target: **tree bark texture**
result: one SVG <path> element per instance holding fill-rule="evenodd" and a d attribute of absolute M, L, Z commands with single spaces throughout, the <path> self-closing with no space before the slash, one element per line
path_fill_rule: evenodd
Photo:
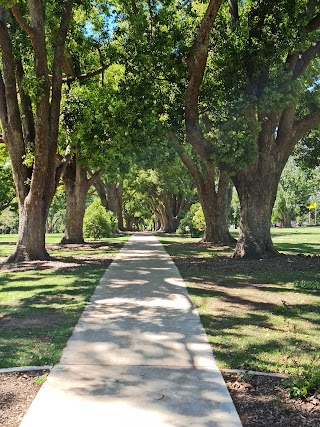
<path fill-rule="evenodd" d="M 258 259 L 277 255 L 278 253 L 274 247 L 272 241 L 270 228 L 271 216 L 277 190 L 277 183 L 280 178 L 279 174 L 274 174 L 272 180 L 263 173 L 257 171 L 255 175 L 250 177 L 239 174 L 234 180 L 235 185 L 239 196 L 240 204 L 240 226 L 239 237 L 233 257 Z"/>
<path fill-rule="evenodd" d="M 230 204 L 230 194 L 229 190 L 230 184 L 230 179 L 227 174 L 219 170 L 209 161 L 205 162 L 203 169 L 205 171 L 201 171 L 197 164 L 190 155 L 183 151 L 180 151 L 179 154 L 183 162 L 194 179 L 197 189 L 199 200 L 204 214 L 206 226 L 205 233 L 203 241 L 218 245 L 230 245 L 234 244 L 235 240 L 231 235 L 228 226 L 228 211 Z"/>
<path fill-rule="evenodd" d="M 124 231 L 123 205 L 122 188 L 122 184 L 118 183 L 106 184 L 102 178 L 98 177 L 94 184 L 102 205 L 108 210 L 112 211 L 116 215 L 118 223 L 118 230 Z"/>
<path fill-rule="evenodd" d="M 46 220 L 48 213 L 48 207 L 46 203 L 27 196 L 23 205 L 19 204 L 19 228 L 18 241 L 15 250 L 8 260 L 10 262 L 16 263 L 22 260 L 26 260 L 30 261 L 37 260 L 47 260 L 50 258 L 45 248 L 45 238 Z"/>
<path fill-rule="evenodd" d="M 121 183 L 113 183 L 109 185 L 107 185 L 107 191 L 108 209 L 112 212 L 114 213 L 117 218 L 118 224 L 118 228 L 120 231 L 124 231 L 123 211 L 122 190 L 122 186 Z"/>
<path fill-rule="evenodd" d="M 161 204 L 160 207 L 161 212 L 162 216 L 162 220 L 161 231 L 165 232 L 166 233 L 175 233 L 179 224 L 179 222 L 177 218 L 174 214 L 174 207 L 170 198 L 167 193 L 162 193 L 160 197 Z"/>
<path fill-rule="evenodd" d="M 229 193 L 229 188 L 230 180 L 225 174 L 220 173 L 218 184 L 214 182 L 206 182 L 204 186 L 200 189 L 198 191 L 200 203 L 202 207 L 206 224 L 205 234 L 203 240 L 205 242 L 209 242 L 216 245 L 230 245 L 234 244 L 235 240 L 231 235 L 228 226 Z"/>
<path fill-rule="evenodd" d="M 88 191 L 92 183 L 93 179 L 87 179 L 87 170 L 78 164 L 76 157 L 75 155 L 66 168 L 62 176 L 65 188 L 66 198 L 66 210 L 65 229 L 64 236 L 60 244 L 79 244 L 84 243 L 83 230 L 83 223 L 86 206 L 86 199 Z"/>

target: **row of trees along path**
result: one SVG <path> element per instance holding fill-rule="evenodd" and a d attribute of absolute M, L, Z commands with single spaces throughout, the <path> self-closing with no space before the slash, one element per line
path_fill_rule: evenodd
<path fill-rule="evenodd" d="M 0 115 L 3 139 L 10 156 L 19 209 L 19 234 L 17 246 L 8 262 L 49 259 L 45 246 L 45 226 L 50 205 L 61 177 L 65 184 L 67 199 L 67 231 L 64 242 L 82 241 L 83 237 L 76 225 L 83 217 L 86 193 L 92 184 L 101 189 L 101 144 L 94 145 L 97 137 L 108 141 L 105 156 L 120 157 L 121 140 L 131 145 L 131 152 L 136 152 L 136 140 L 165 141 L 163 147 L 176 150 L 194 180 L 206 222 L 205 242 L 229 244 L 233 241 L 227 226 L 228 192 L 232 180 L 239 194 L 241 214 L 240 233 L 234 256 L 254 258 L 276 254 L 270 235 L 270 219 L 282 170 L 295 146 L 320 124 L 319 91 L 319 37 L 320 15 L 318 2 L 311 0 L 283 0 L 275 2 L 220 0 L 182 4 L 178 1 L 160 2 L 113 2 L 112 6 L 104 1 L 79 3 L 67 0 L 61 2 L 30 0 L 26 4 L 10 1 L 0 1 L 0 44 L 2 59 L 0 78 Z M 83 128 L 86 148 L 82 148 L 79 134 L 76 144 L 73 139 L 79 122 L 85 122 L 82 109 L 64 112 L 64 156 L 59 148 L 59 138 L 61 134 L 61 103 L 75 87 L 80 92 L 85 81 L 101 73 L 101 81 L 94 80 L 86 87 L 93 105 L 99 105 L 101 121 L 91 114 L 90 134 Z M 115 64 L 114 81 L 111 85 L 103 71 Z M 127 162 L 122 149 L 122 167 L 132 166 L 137 159 L 133 154 Z M 150 206 L 165 223 L 164 213 Z M 83 65 L 88 71 L 81 74 Z"/>

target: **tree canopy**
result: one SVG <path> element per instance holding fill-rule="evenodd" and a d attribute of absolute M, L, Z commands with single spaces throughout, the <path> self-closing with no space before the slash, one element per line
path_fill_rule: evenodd
<path fill-rule="evenodd" d="M 319 165 L 320 84 L 319 73 L 319 35 L 320 19 L 319 2 L 312 0 L 286 0 L 262 2 L 257 0 L 164 1 L 105 2 L 100 0 L 30 2 L 1 1 L 0 6 L 0 46 L 2 57 L 0 68 L 0 114 L 3 138 L 9 155 L 19 207 L 20 233 L 17 248 L 12 260 L 48 258 L 44 243 L 45 225 L 54 194 L 62 176 L 66 189 L 66 203 L 74 198 L 66 213 L 75 212 L 80 198 L 84 210 L 86 193 L 98 175 L 106 198 L 110 197 L 109 208 L 112 204 L 111 188 L 118 190 L 119 204 L 122 196 L 132 215 L 145 203 L 166 229 L 177 228 L 164 226 L 164 217 L 179 218 L 178 206 L 183 198 L 187 206 L 196 186 L 206 224 L 205 240 L 215 243 L 233 243 L 227 224 L 231 195 L 231 180 L 237 189 L 240 205 L 240 235 L 234 255 L 255 257 L 275 255 L 269 228 L 279 182 L 278 203 L 274 211 L 281 211 L 281 205 L 293 214 L 296 208 L 288 200 L 293 181 L 302 195 L 302 172 L 289 165 L 281 179 L 282 170 L 296 146 L 295 160 L 306 168 Z M 9 165 L 1 153 L 3 182 L 1 191 L 10 199 Z M 73 189 L 81 181 L 86 190 L 82 197 Z M 301 197 L 293 191 L 294 204 Z"/>

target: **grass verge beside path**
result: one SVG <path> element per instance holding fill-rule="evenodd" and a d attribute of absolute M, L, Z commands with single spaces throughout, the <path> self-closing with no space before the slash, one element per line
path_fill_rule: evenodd
<path fill-rule="evenodd" d="M 273 259 L 252 261 L 246 260 L 238 260 L 230 258 L 231 249 L 222 247 L 216 248 L 203 244 L 198 245 L 197 240 L 184 237 L 164 236 L 158 237 L 175 262 L 187 284 L 189 292 L 198 310 L 207 333 L 216 360 L 220 368 L 247 369 L 295 374 L 311 367 L 320 368 L 320 256 L 310 256 L 310 254 L 320 254 L 320 228 L 274 229 L 274 241 L 278 251 L 286 251 L 286 255 Z"/>
<path fill-rule="evenodd" d="M 48 249 L 53 258 L 51 262 L 27 262 L 17 266 L 0 265 L 0 368 L 22 366 L 55 364 L 59 361 L 61 353 L 77 322 L 87 302 L 103 274 L 115 255 L 130 236 L 126 235 L 97 242 L 93 242 L 83 245 L 72 245 L 58 246 L 61 236 L 51 235 L 49 239 Z M 13 248 L 7 236 L 0 235 L 0 252 L 3 257 L 9 255 Z"/>

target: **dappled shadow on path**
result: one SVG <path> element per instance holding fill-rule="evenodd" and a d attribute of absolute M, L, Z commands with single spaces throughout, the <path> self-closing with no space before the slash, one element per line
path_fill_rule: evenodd
<path fill-rule="evenodd" d="M 80 413 L 80 425 L 101 425 L 101 419 L 107 417 L 111 425 L 143 425 L 184 427 L 188 425 L 206 427 L 230 425 L 235 427 L 240 426 L 237 415 L 220 373 L 214 363 L 211 350 L 196 310 L 190 299 L 183 282 L 175 266 L 159 244 L 152 240 L 142 247 L 136 240 L 126 245 L 125 252 L 116 258 L 98 285 L 62 355 L 60 362 L 50 375 L 41 399 L 52 402 L 51 392 L 55 400 L 54 406 L 59 407 L 60 411 L 50 412 L 50 419 L 54 419 L 54 425 L 69 425 L 68 414 L 75 412 Z M 60 419 L 60 414 L 67 412 L 67 418 Z"/>

